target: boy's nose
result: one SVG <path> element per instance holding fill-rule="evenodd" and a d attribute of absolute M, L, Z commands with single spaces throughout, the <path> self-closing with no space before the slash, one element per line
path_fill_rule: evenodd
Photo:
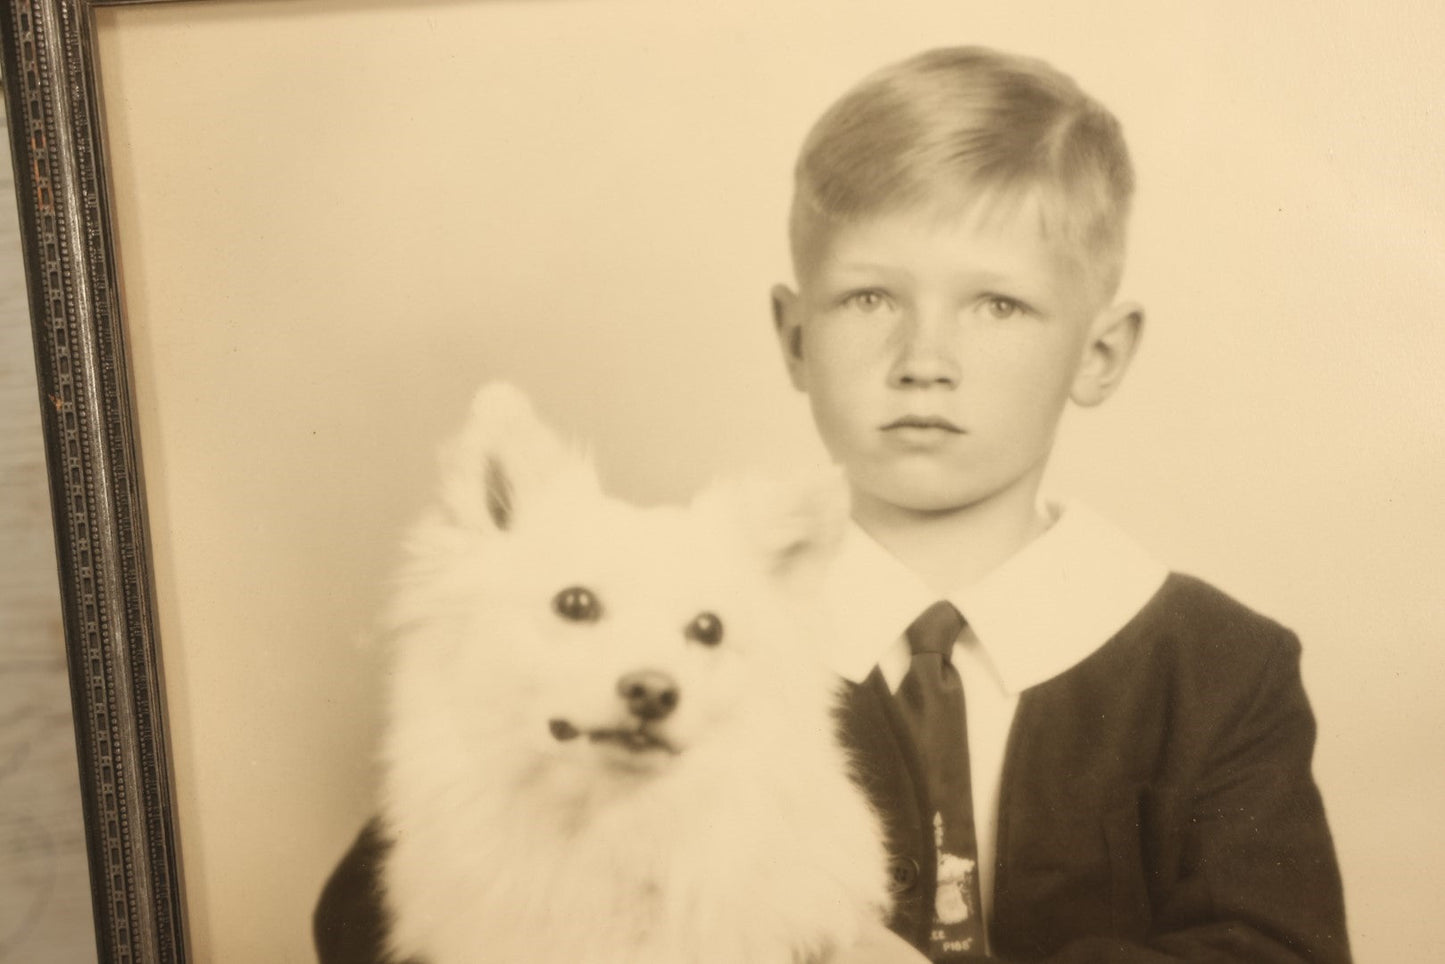
<path fill-rule="evenodd" d="M 924 317 L 906 319 L 901 327 L 896 359 L 890 372 L 890 385 L 897 388 L 952 387 L 958 383 L 959 375 L 958 365 L 946 326 L 942 320 Z"/>

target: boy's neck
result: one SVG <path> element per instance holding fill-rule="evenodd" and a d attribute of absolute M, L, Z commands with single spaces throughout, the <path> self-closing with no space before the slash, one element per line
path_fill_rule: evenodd
<path fill-rule="evenodd" d="M 978 581 L 1047 529 L 1052 521 L 1036 504 L 1036 492 L 1012 493 L 1013 499 L 991 500 L 943 512 L 918 512 L 854 496 L 853 517 L 859 526 L 941 596 Z"/>

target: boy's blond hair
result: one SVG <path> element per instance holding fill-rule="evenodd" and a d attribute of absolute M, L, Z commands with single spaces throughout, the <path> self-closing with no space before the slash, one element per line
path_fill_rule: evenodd
<path fill-rule="evenodd" d="M 1104 301 L 1112 297 L 1123 269 L 1126 223 L 1135 181 L 1118 120 L 1068 78 L 1044 62 L 975 46 L 930 50 L 876 72 L 846 94 L 822 115 L 805 140 L 796 167 L 789 236 L 799 282 L 830 229 L 886 213 L 924 209 L 939 220 L 999 206 L 1010 212 L 1027 202 L 1035 202 L 1043 233 L 1086 269 Z"/>

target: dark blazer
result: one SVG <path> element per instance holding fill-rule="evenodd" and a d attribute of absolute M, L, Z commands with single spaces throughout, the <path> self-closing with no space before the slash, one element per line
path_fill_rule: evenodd
<path fill-rule="evenodd" d="M 1299 645 L 1291 633 L 1193 578 L 1173 575 L 1133 621 L 1083 663 L 1021 694 L 1009 739 L 1001 790 L 991 947 L 999 959 L 1067 964 L 1163 964 L 1167 962 L 1348 962 L 1339 872 L 1310 765 L 1316 728 L 1299 677 Z M 885 819 L 898 894 L 892 929 L 925 948 L 936 880 L 929 806 L 918 764 L 883 678 L 876 670 L 864 683 L 851 686 L 841 713 L 841 734 L 855 752 L 861 782 Z M 322 964 L 376 964 L 385 930 L 377 876 L 387 843 L 374 823 L 366 828 L 330 880 L 315 914 L 315 934 Z"/>
<path fill-rule="evenodd" d="M 1340 875 L 1310 764 L 1316 728 L 1299 677 L 1299 645 L 1291 633 L 1195 579 L 1172 574 L 1154 598 L 1111 641 L 1075 667 L 1021 694 L 1009 738 L 1000 793 L 996 880 L 990 935 L 993 955 L 1008 960 L 1063 962 L 1348 962 Z M 936 881 L 929 804 L 922 790 L 919 768 L 885 682 L 877 671 L 851 689 L 841 718 L 845 740 L 856 748 L 862 781 L 886 820 L 898 894 L 893 930 L 925 948 Z"/>

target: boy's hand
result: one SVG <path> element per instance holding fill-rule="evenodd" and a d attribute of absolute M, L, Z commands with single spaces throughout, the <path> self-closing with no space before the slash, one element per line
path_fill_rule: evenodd
<path fill-rule="evenodd" d="M 838 951 L 817 964 L 929 964 L 928 959 L 916 949 L 882 925 L 870 925 L 862 939 L 852 946 Z"/>

